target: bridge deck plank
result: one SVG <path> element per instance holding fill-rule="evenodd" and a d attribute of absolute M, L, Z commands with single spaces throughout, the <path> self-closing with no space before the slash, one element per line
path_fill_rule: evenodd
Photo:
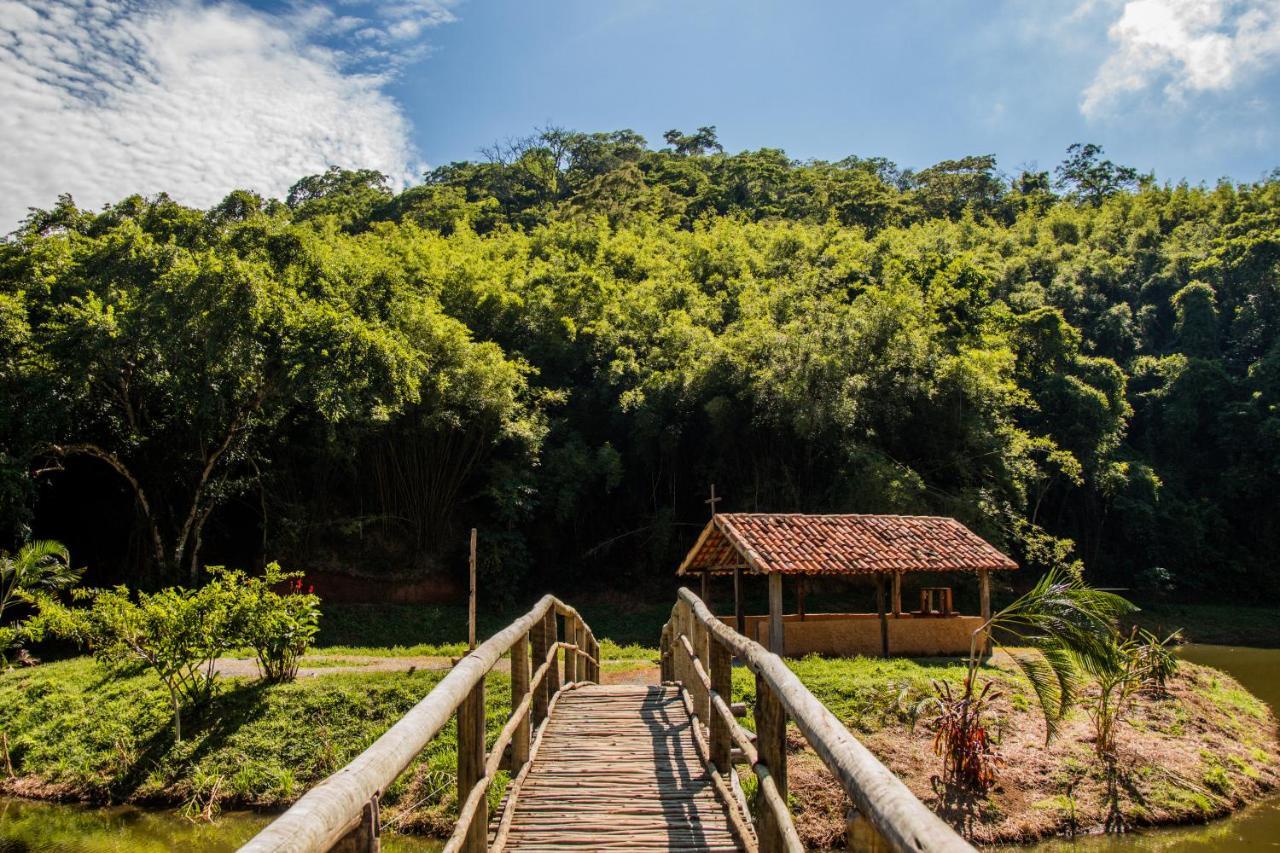
<path fill-rule="evenodd" d="M 701 762 L 690 729 L 691 721 L 675 688 L 637 685 L 585 685 L 562 695 L 551 717 L 533 764 L 517 798 L 506 848 L 523 851 L 563 849 L 610 849 L 743 850 L 731 827 L 727 804 L 722 802 Z"/>

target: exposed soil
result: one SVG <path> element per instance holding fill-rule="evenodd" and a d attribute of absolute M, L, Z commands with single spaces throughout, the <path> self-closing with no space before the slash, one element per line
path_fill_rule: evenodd
<path fill-rule="evenodd" d="M 441 656 L 382 657 L 374 656 L 334 655 L 322 657 L 327 664 L 332 661 L 335 665 L 315 666 L 300 665 L 298 672 L 300 678 L 320 676 L 339 673 L 366 672 L 403 672 L 423 670 L 449 670 L 453 664 L 453 658 Z M 261 674 L 256 660 L 251 658 L 220 658 L 215 661 L 216 673 L 225 678 L 239 677 L 256 679 Z M 502 659 L 494 668 L 505 672 L 510 664 Z"/>
<path fill-rule="evenodd" d="M 1202 821 L 1231 813 L 1280 787 L 1280 752 L 1277 748 L 1275 716 L 1226 707 L 1239 685 L 1221 673 L 1184 663 L 1164 696 L 1147 697 L 1136 706 L 1129 724 L 1119 726 L 1119 756 L 1113 773 L 1095 756 L 1091 725 L 1083 711 L 1075 710 L 1046 748 L 1043 722 L 1030 709 L 1016 710 L 1000 699 L 996 709 L 1007 720 L 999 750 L 1003 760 L 996 785 L 984 795 L 950 787 L 939 777 L 940 759 L 933 753 L 933 733 L 924 726 L 890 725 L 874 733 L 858 732 L 859 738 L 927 804 L 977 844 L 1024 842 L 1058 835 Z M 792 734 L 788 777 L 792 797 L 803 806 L 797 814 L 797 828 L 806 843 L 818 848 L 843 846 L 849 799 L 797 732 Z"/>

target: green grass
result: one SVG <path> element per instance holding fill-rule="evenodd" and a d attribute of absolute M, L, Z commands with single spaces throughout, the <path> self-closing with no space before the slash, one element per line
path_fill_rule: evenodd
<path fill-rule="evenodd" d="M 167 694 L 151 673 L 112 677 L 90 659 L 81 658 L 0 674 L 0 726 L 7 734 L 15 773 L 37 778 L 79 798 L 101 801 L 128 801 L 201 805 L 211 797 L 233 805 L 274 806 L 286 803 L 352 759 L 412 707 L 445 675 L 441 672 L 389 673 L 338 673 L 274 687 L 237 679 L 226 682 L 209 707 L 184 713 L 184 741 L 174 743 Z M 392 808 L 406 793 L 443 813 L 454 807 L 455 734 L 452 722 L 430 743 L 411 772 L 405 774 L 385 797 Z M 493 672 L 485 682 L 489 740 L 493 740 L 506 720 L 510 699 L 509 678 Z"/>
<path fill-rule="evenodd" d="M 932 684 L 936 681 L 960 685 L 966 669 L 958 658 L 887 659 L 862 657 L 844 658 L 827 658 L 811 655 L 804 658 L 786 661 L 789 667 L 809 690 L 850 729 L 862 732 L 875 732 L 892 722 L 909 723 L 919 702 L 934 694 Z M 981 677 L 998 683 L 1007 696 L 1022 700 L 1027 687 L 1021 676 L 998 668 L 983 667 Z M 738 666 L 733 673 L 733 698 L 753 708 L 755 696 L 754 675 L 748 670 Z M 749 727 L 754 727 L 749 713 L 743 722 Z"/>

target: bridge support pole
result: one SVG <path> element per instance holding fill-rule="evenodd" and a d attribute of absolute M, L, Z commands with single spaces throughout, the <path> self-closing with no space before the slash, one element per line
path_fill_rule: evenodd
<path fill-rule="evenodd" d="M 767 768 L 783 801 L 787 799 L 786 711 L 766 679 L 757 673 L 756 680 L 756 701 L 754 711 L 757 739 L 756 743 L 759 761 Z M 771 853 L 787 849 L 783 827 L 779 823 L 770 809 L 763 801 L 758 809 L 759 816 L 757 824 L 760 852 Z"/>
<path fill-rule="evenodd" d="M 663 627 L 660 642 L 660 678 L 663 683 L 669 683 L 675 681 L 673 662 L 674 653 L 672 644 L 673 628 L 673 621 L 669 620 Z"/>
<path fill-rule="evenodd" d="M 561 674 L 558 654 L 553 657 L 544 681 L 547 687 L 547 699 L 548 703 L 555 694 L 559 692 L 561 685 Z M 544 628 L 548 654 L 558 644 L 558 633 L 557 616 L 554 608 L 549 608 L 545 617 Z"/>
<path fill-rule="evenodd" d="M 731 658 L 729 651 L 713 638 L 709 638 L 707 650 L 711 688 L 728 704 L 732 705 L 732 681 Z M 710 728 L 710 757 L 719 772 L 727 777 L 731 768 L 732 738 L 730 726 L 720 713 L 710 712 L 708 717 Z"/>
<path fill-rule="evenodd" d="M 458 803 L 464 803 L 475 786 L 483 778 L 485 770 L 485 728 L 484 681 L 480 679 L 459 707 L 457 715 L 457 739 L 458 743 L 457 764 Z M 487 846 L 488 818 L 487 798 L 482 797 L 469 825 L 462 846 L 463 853 L 484 853 Z"/>
<path fill-rule="evenodd" d="M 575 635 L 572 642 L 579 648 L 575 653 L 576 663 L 576 681 L 585 682 L 593 680 L 590 675 L 590 652 L 587 639 L 587 632 L 585 624 L 581 619 L 576 619 L 575 624 Z"/>
<path fill-rule="evenodd" d="M 530 693 L 530 677 L 529 635 L 525 634 L 513 645 L 510 656 L 512 685 L 511 700 L 513 713 Z M 514 731 L 511 743 L 511 759 L 510 770 L 513 778 L 529 759 L 533 710 L 531 701 L 531 707 Z"/>
<path fill-rule="evenodd" d="M 373 798 L 363 806 L 359 823 L 331 848 L 330 853 L 380 853 L 380 834 L 379 797 L 375 794 Z"/>
<path fill-rule="evenodd" d="M 564 660 L 564 683 L 572 683 L 580 680 L 578 669 L 580 658 L 576 649 L 565 649 Z M 571 616 L 565 616 L 564 621 L 564 637 L 566 642 L 572 645 L 576 645 L 578 634 L 577 620 Z"/>
<path fill-rule="evenodd" d="M 546 632 L 546 620 L 542 619 L 536 622 L 532 627 L 529 634 L 531 650 L 532 666 L 535 671 L 542 665 L 546 658 L 549 649 Z M 547 679 L 545 676 L 534 689 L 531 712 L 531 724 L 535 727 L 541 724 L 546 717 L 550 698 Z"/>

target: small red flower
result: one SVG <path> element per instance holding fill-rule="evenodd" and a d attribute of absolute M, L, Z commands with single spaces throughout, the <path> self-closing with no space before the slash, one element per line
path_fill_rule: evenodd
<path fill-rule="evenodd" d="M 308 588 L 308 594 L 314 594 L 314 585 L 309 585 Z"/>

